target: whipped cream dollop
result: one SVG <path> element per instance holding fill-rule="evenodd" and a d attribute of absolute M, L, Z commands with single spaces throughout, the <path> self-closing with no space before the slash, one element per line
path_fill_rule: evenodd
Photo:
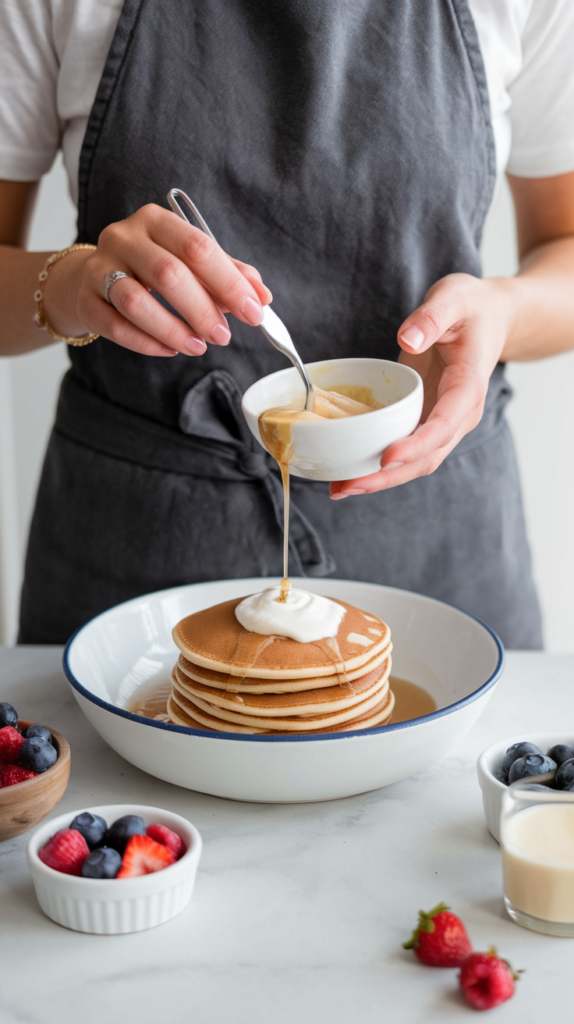
<path fill-rule="evenodd" d="M 322 639 L 336 636 L 341 622 L 346 612 L 343 606 L 325 597 L 294 588 L 290 588 L 284 601 L 280 600 L 282 591 L 278 585 L 245 598 L 235 609 L 236 618 L 245 629 L 263 635 L 275 635 L 287 637 L 302 643 L 308 643 Z"/>

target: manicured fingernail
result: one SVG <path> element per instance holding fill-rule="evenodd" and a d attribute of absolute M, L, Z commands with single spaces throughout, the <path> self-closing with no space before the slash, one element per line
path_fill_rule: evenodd
<path fill-rule="evenodd" d="M 205 341 L 197 336 L 189 335 L 184 344 L 188 352 L 193 355 L 200 355 L 204 353 L 207 347 Z"/>
<path fill-rule="evenodd" d="M 404 462 L 392 462 L 382 467 L 383 470 L 390 470 L 396 468 L 402 467 L 404 464 Z"/>
<path fill-rule="evenodd" d="M 264 314 L 262 305 L 257 301 L 250 297 L 249 297 L 244 300 L 240 310 L 241 314 L 251 325 L 256 326 L 262 322 Z"/>
<path fill-rule="evenodd" d="M 407 344 L 413 349 L 418 350 L 423 342 L 424 340 L 424 334 L 419 328 L 413 325 L 401 333 L 401 340 Z"/>
<path fill-rule="evenodd" d="M 350 496 L 366 494 L 366 490 L 355 488 L 352 489 L 349 489 L 344 492 L 339 492 L 331 496 L 334 500 L 344 498 Z"/>
<path fill-rule="evenodd" d="M 220 323 L 215 325 L 211 332 L 211 338 L 214 343 L 220 345 L 227 345 L 231 337 L 231 332 L 229 328 Z"/>

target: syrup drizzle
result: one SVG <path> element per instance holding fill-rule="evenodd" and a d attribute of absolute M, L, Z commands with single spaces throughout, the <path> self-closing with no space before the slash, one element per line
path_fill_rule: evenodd
<path fill-rule="evenodd" d="M 316 386 L 315 397 L 315 405 L 318 412 L 311 413 L 305 410 L 289 406 L 264 411 L 259 418 L 259 432 L 264 445 L 277 462 L 281 472 L 284 496 L 283 579 L 281 583 L 281 593 L 276 600 L 285 604 L 291 586 L 288 571 L 289 539 L 289 512 L 290 500 L 289 467 L 293 454 L 291 427 L 293 421 L 299 419 L 319 420 L 325 417 L 330 418 L 335 413 L 342 417 L 364 413 L 382 407 L 374 398 L 371 388 L 354 385 L 341 385 L 326 392 Z M 331 405 L 330 411 L 326 408 Z"/>

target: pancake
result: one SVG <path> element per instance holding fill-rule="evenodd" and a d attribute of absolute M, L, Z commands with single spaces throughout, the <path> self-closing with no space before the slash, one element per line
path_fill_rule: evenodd
<path fill-rule="evenodd" d="M 175 666 L 172 676 L 173 685 L 183 695 L 192 700 L 197 697 L 221 708 L 238 711 L 243 714 L 255 714 L 261 716 L 307 715 L 346 709 L 354 706 L 382 689 L 386 682 L 390 673 L 391 663 L 389 658 L 380 666 L 352 683 L 342 682 L 328 687 L 288 693 L 272 693 L 260 692 L 256 694 L 241 690 L 241 693 L 231 693 L 196 682 L 181 672 L 179 665 Z"/>
<path fill-rule="evenodd" d="M 303 644 L 289 638 L 276 636 L 265 636 L 245 630 L 235 617 L 235 607 L 245 598 L 238 598 L 204 609 L 181 620 L 173 630 L 174 641 L 186 659 L 196 665 L 232 676 L 273 679 L 307 679 L 351 672 L 365 665 L 390 645 L 390 628 L 379 618 L 356 608 L 342 601 L 337 601 L 347 610 L 336 637 Z"/>
<path fill-rule="evenodd" d="M 379 705 L 388 697 L 388 680 L 372 694 L 352 707 L 335 711 L 325 710 L 318 714 L 285 715 L 272 717 L 234 710 L 219 707 L 194 695 L 183 695 L 176 687 L 172 692 L 173 699 L 185 710 L 202 721 L 204 716 L 227 723 L 252 726 L 258 729 L 270 729 L 279 732 L 304 732 L 313 731 L 317 727 L 321 728 L 338 725 L 352 720 Z"/>
<path fill-rule="evenodd" d="M 207 733 L 215 731 L 230 733 L 256 735 L 287 735 L 273 730 L 262 729 L 225 722 L 214 718 L 196 708 L 185 709 L 175 701 L 173 695 L 168 699 L 168 713 L 171 721 L 176 724 L 203 731 Z M 324 728 L 314 728 L 308 735 L 342 732 L 348 732 L 380 726 L 388 723 L 392 714 L 395 700 L 392 692 L 389 688 L 386 698 L 377 706 L 349 722 Z"/>
<path fill-rule="evenodd" d="M 235 611 L 241 597 L 195 613 L 180 621 L 173 630 L 173 637 L 181 653 L 172 673 L 172 687 L 167 709 L 171 722 L 207 732 L 281 736 L 350 731 L 369 728 L 390 722 L 395 697 L 389 687 L 392 647 L 389 627 L 378 617 L 338 600 L 345 612 L 336 637 L 310 642 L 300 642 L 283 636 L 258 634 L 245 629 L 236 618 Z"/>
<path fill-rule="evenodd" d="M 179 670 L 189 679 L 207 686 L 238 693 L 287 693 L 308 690 L 310 685 L 309 678 L 285 679 L 278 680 L 263 677 L 258 679 L 248 675 L 242 677 L 214 671 L 194 664 L 180 654 L 177 664 Z M 340 674 L 312 677 L 312 688 L 333 687 L 335 677 L 341 682 L 351 682 L 374 670 L 390 658 L 393 643 L 389 642 L 386 648 L 360 668 Z"/>

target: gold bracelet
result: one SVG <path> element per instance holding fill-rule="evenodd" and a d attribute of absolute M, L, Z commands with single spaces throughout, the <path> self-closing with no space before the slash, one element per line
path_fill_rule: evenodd
<path fill-rule="evenodd" d="M 47 260 L 38 276 L 39 286 L 33 295 L 37 305 L 37 310 L 33 320 L 39 328 L 47 330 L 49 334 L 57 340 L 64 341 L 69 345 L 77 347 L 87 346 L 100 336 L 96 333 L 88 333 L 79 337 L 61 335 L 50 324 L 45 314 L 43 303 L 44 295 L 44 287 L 49 271 L 53 265 L 65 256 L 73 251 L 85 249 L 96 250 L 95 245 L 77 243 L 61 251 L 53 253 Z"/>

